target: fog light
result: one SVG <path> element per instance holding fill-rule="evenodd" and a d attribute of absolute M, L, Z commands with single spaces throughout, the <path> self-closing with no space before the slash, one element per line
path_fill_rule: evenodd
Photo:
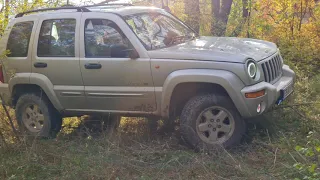
<path fill-rule="evenodd" d="M 261 111 L 261 104 L 258 104 L 257 109 L 257 113 L 260 113 Z"/>

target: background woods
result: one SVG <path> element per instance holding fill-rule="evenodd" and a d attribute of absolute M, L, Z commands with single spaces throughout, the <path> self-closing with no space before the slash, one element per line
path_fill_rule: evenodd
<path fill-rule="evenodd" d="M 90 135 L 82 138 L 73 134 L 75 128 L 84 122 L 78 118 L 68 118 L 64 120 L 64 127 L 56 141 L 32 141 L 31 145 L 14 134 L 4 110 L 0 109 L 0 179 L 103 179 L 108 176 L 112 179 L 262 179 L 301 179 L 316 180 L 320 179 L 320 50 L 320 0 L 131 0 L 135 5 L 142 5 L 169 6 L 172 13 L 184 21 L 202 36 L 226 36 L 261 39 L 273 42 L 277 44 L 285 61 L 297 74 L 295 92 L 285 104 L 276 107 L 265 115 L 252 120 L 256 123 L 249 123 L 247 136 L 240 148 L 215 155 L 192 152 L 179 145 L 179 135 L 167 137 L 151 136 L 148 132 L 145 120 L 138 121 L 134 118 L 122 118 L 119 134 L 116 138 L 102 135 L 102 138 L 94 139 Z M 20 12 L 32 9 L 66 5 L 67 0 L 0 0 L 0 35 L 2 35 L 10 19 Z M 97 0 L 70 1 L 71 4 L 79 5 L 97 3 Z M 9 111 L 13 117 L 13 110 Z"/>

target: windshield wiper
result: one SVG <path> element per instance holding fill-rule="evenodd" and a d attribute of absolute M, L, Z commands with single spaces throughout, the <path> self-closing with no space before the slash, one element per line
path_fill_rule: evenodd
<path fill-rule="evenodd" d="M 173 45 L 186 42 L 188 40 L 194 40 L 196 38 L 193 34 L 193 36 L 188 35 L 184 35 L 182 36 L 175 36 L 171 37 L 170 42 L 168 45 Z"/>
<path fill-rule="evenodd" d="M 171 38 L 171 42 L 175 42 L 180 41 L 181 43 L 182 39 L 183 41 L 186 36 L 175 36 Z"/>

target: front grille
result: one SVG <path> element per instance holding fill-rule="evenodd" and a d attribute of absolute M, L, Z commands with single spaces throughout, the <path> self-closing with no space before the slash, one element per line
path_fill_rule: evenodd
<path fill-rule="evenodd" d="M 282 75 L 282 68 L 283 64 L 282 63 L 281 57 L 278 53 L 276 56 L 274 56 L 270 59 L 266 61 L 261 64 L 265 79 L 266 82 L 272 82 L 280 76 Z"/>

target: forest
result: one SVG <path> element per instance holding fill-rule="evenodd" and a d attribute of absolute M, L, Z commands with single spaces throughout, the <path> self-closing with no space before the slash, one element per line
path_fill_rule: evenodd
<path fill-rule="evenodd" d="M 132 0 L 133 5 L 154 6 L 167 6 L 173 14 L 185 22 L 202 36 L 223 36 L 261 39 L 276 43 L 286 64 L 290 66 L 296 73 L 296 82 L 294 92 L 287 101 L 259 117 L 250 119 L 246 136 L 241 145 L 234 149 L 212 154 L 195 152 L 183 146 L 180 141 L 178 132 L 168 135 L 150 135 L 147 120 L 143 118 L 127 118 L 123 117 L 117 134 L 108 135 L 102 132 L 83 133 L 83 120 L 75 117 L 65 119 L 62 131 L 55 140 L 32 140 L 31 142 L 20 136 L 14 131 L 10 122 L 11 117 L 15 127 L 14 111 L 9 109 L 10 119 L 4 109 L 0 109 L 0 179 L 139 179 L 143 180 L 152 179 L 292 179 L 320 180 L 320 0 L 314 0 L 140 0 Z M 8 23 L 17 13 L 37 8 L 58 7 L 66 5 L 67 0 L 1 0 L 0 5 L 0 37 L 5 30 Z M 70 4 L 77 6 L 92 4 L 97 2 L 83 0 L 74 2 L 70 0 Z"/>

